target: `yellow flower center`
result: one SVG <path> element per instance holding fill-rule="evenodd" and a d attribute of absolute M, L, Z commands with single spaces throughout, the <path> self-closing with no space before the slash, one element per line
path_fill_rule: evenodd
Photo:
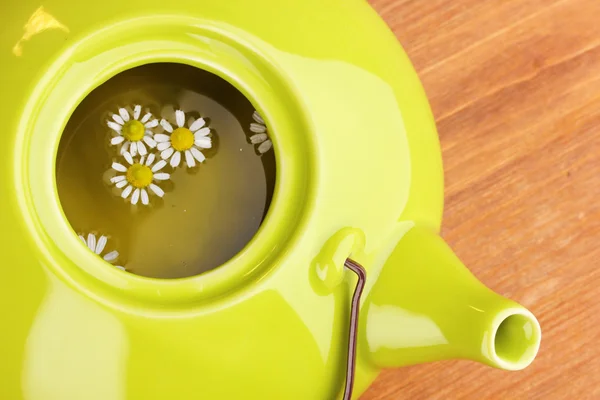
<path fill-rule="evenodd" d="M 189 149 L 193 146 L 194 142 L 194 135 L 189 129 L 185 128 L 177 128 L 171 135 L 171 143 L 173 148 L 178 151 L 184 151 Z"/>
<path fill-rule="evenodd" d="M 122 131 L 122 135 L 129 141 L 135 142 L 143 139 L 145 131 L 145 127 L 140 121 L 134 120 L 130 120 L 123 125 Z"/>
<path fill-rule="evenodd" d="M 138 163 L 136 163 L 129 167 L 126 174 L 126 178 L 129 183 L 136 188 L 144 188 L 148 186 L 152 183 L 153 173 L 149 167 Z"/>

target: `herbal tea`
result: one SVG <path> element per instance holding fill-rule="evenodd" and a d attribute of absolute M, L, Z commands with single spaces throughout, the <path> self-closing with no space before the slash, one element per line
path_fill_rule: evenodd
<path fill-rule="evenodd" d="M 216 75 L 188 66 L 176 64 L 152 64 L 127 71 L 111 79 L 88 95 L 76 110 L 65 128 L 58 150 L 56 172 L 58 191 L 63 209 L 71 225 L 90 249 L 110 263 L 131 273 L 154 278 L 178 278 L 196 275 L 219 266 L 239 252 L 257 232 L 271 201 L 275 178 L 275 162 L 266 126 L 249 101 L 233 86 Z"/>

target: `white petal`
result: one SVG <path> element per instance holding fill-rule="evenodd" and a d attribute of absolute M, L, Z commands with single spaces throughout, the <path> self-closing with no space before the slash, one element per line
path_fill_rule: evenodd
<path fill-rule="evenodd" d="M 131 142 L 129 150 L 129 152 L 134 158 L 137 154 L 137 146 L 135 142 Z"/>
<path fill-rule="evenodd" d="M 87 242 L 85 238 L 81 235 L 78 235 L 78 236 L 83 242 L 86 246 L 87 248 Z"/>
<path fill-rule="evenodd" d="M 103 235 L 99 238 L 95 248 L 95 253 L 99 255 L 104 249 L 107 242 L 107 237 Z"/>
<path fill-rule="evenodd" d="M 144 115 L 144 117 L 139 121 L 144 124 L 149 121 L 152 116 L 152 113 L 149 112 Z"/>
<path fill-rule="evenodd" d="M 119 111 L 119 113 L 123 120 L 126 122 L 130 120 L 130 116 L 128 112 L 125 108 L 120 108 Z"/>
<path fill-rule="evenodd" d="M 137 145 L 138 153 L 141 155 L 145 155 L 147 154 L 147 150 L 143 142 L 139 141 L 138 140 Z"/>
<path fill-rule="evenodd" d="M 132 205 L 136 205 L 139 199 L 140 195 L 140 189 L 138 188 L 136 188 L 131 198 L 131 203 Z"/>
<path fill-rule="evenodd" d="M 133 117 L 135 120 L 139 120 L 139 118 L 141 114 L 141 105 L 136 105 L 134 108 Z"/>
<path fill-rule="evenodd" d="M 212 147 L 212 143 L 211 138 L 207 137 L 202 137 L 200 138 L 195 140 L 194 144 L 199 147 L 201 148 L 208 149 Z"/>
<path fill-rule="evenodd" d="M 190 131 L 194 132 L 194 133 L 205 125 L 205 120 L 202 118 L 200 118 L 194 122 L 190 127 Z"/>
<path fill-rule="evenodd" d="M 170 163 L 171 166 L 175 168 L 175 167 L 179 166 L 181 159 L 181 152 L 177 151 L 178 152 L 175 152 L 171 158 Z"/>
<path fill-rule="evenodd" d="M 127 180 L 123 180 L 119 182 L 117 182 L 115 186 L 120 189 L 127 185 L 128 183 L 128 181 Z"/>
<path fill-rule="evenodd" d="M 120 175 L 112 177 L 110 181 L 113 183 L 121 182 L 122 181 L 126 179 L 126 176 L 122 175 Z"/>
<path fill-rule="evenodd" d="M 113 162 L 112 165 L 112 169 L 113 169 L 120 172 L 125 172 L 127 171 L 127 167 L 119 163 Z"/>
<path fill-rule="evenodd" d="M 159 124 L 159 123 L 158 119 L 154 119 L 150 121 L 144 124 L 146 125 L 143 125 L 147 128 L 154 128 L 158 126 Z"/>
<path fill-rule="evenodd" d="M 157 196 L 162 197 L 164 196 L 164 192 L 161 188 L 156 185 L 152 183 L 152 184 L 149 185 L 149 187 Z"/>
<path fill-rule="evenodd" d="M 111 139 L 111 145 L 117 145 L 123 142 L 124 142 L 125 138 L 122 136 L 116 136 Z"/>
<path fill-rule="evenodd" d="M 142 165 L 143 165 L 145 160 L 145 156 L 142 156 L 140 159 L 139 163 Z"/>
<path fill-rule="evenodd" d="M 116 266 L 114 267 L 122 271 L 126 271 L 126 269 L 122 266 Z"/>
<path fill-rule="evenodd" d="M 123 120 L 118 114 L 112 114 L 111 116 L 114 121 L 118 124 L 120 125 L 124 125 L 125 122 Z"/>
<path fill-rule="evenodd" d="M 265 122 L 261 115 L 257 112 L 259 111 L 255 111 L 253 114 L 253 119 L 258 123 L 265 125 Z"/>
<path fill-rule="evenodd" d="M 155 155 L 156 154 L 153 153 L 149 154 L 147 159 L 146 162 L 146 166 L 150 166 L 154 161 L 155 159 Z"/>
<path fill-rule="evenodd" d="M 174 153 L 174 149 L 171 147 L 168 148 L 161 152 L 161 158 L 166 159 L 168 159 Z"/>
<path fill-rule="evenodd" d="M 93 251 L 95 251 L 96 243 L 96 237 L 94 234 L 90 233 L 89 233 L 87 238 L 87 242 L 88 248 L 92 250 Z"/>
<path fill-rule="evenodd" d="M 121 146 L 120 153 L 123 154 L 128 151 L 129 147 L 130 147 L 130 143 L 129 141 L 125 141 L 123 145 Z"/>
<path fill-rule="evenodd" d="M 175 114 L 176 120 L 178 127 L 183 127 L 185 124 L 185 113 L 181 110 L 176 110 Z"/>
<path fill-rule="evenodd" d="M 207 136 L 209 133 L 210 135 L 210 128 L 206 127 L 197 131 L 194 135 L 196 139 Z"/>
<path fill-rule="evenodd" d="M 193 146 L 190 150 L 195 158 L 200 162 L 202 163 L 205 160 L 205 156 L 203 155 L 201 151 L 194 147 Z"/>
<path fill-rule="evenodd" d="M 159 143 L 164 142 L 168 142 L 170 141 L 170 137 L 169 135 L 161 134 L 158 134 L 154 135 L 154 140 Z"/>
<path fill-rule="evenodd" d="M 158 171 L 165 167 L 167 163 L 165 160 L 161 160 L 155 164 L 151 169 L 153 173 Z"/>
<path fill-rule="evenodd" d="M 263 142 L 267 140 L 268 139 L 268 135 L 264 133 L 260 134 L 257 134 L 250 137 L 250 142 L 253 144 L 258 144 Z"/>
<path fill-rule="evenodd" d="M 154 174 L 153 178 L 157 180 L 168 180 L 170 178 L 170 174 L 166 173 L 158 173 Z"/>
<path fill-rule="evenodd" d="M 266 141 L 259 145 L 258 149 L 259 153 L 263 154 L 265 153 L 272 148 L 272 142 L 269 140 Z"/>
<path fill-rule="evenodd" d="M 112 121 L 108 121 L 107 124 L 109 128 L 114 130 L 115 131 L 119 133 L 121 133 L 121 129 L 122 129 L 121 125 L 118 124 Z"/>
<path fill-rule="evenodd" d="M 146 135 L 143 139 L 146 144 L 151 148 L 155 148 L 157 144 L 155 140 L 150 136 Z"/>
<path fill-rule="evenodd" d="M 167 132 L 171 133 L 173 132 L 173 128 L 169 122 L 164 119 L 163 118 L 160 122 L 160 124 Z"/>
<path fill-rule="evenodd" d="M 106 254 L 103 258 L 105 261 L 110 262 L 114 261 L 118 258 L 119 254 L 118 251 L 114 250 Z"/>
<path fill-rule="evenodd" d="M 130 185 L 128 185 L 123 191 L 121 194 L 121 197 L 124 199 L 126 199 L 130 194 L 133 190 L 133 187 Z"/>
<path fill-rule="evenodd" d="M 256 133 L 263 133 L 267 131 L 266 126 L 260 124 L 254 123 L 253 122 L 250 126 L 250 131 Z"/>
<path fill-rule="evenodd" d="M 157 149 L 158 151 L 162 151 L 167 149 L 171 147 L 171 143 L 169 142 L 162 142 L 157 144 Z"/>
<path fill-rule="evenodd" d="M 149 204 L 149 197 L 147 192 L 145 189 L 141 189 L 140 193 L 142 204 L 147 205 Z"/>
<path fill-rule="evenodd" d="M 186 150 L 185 153 L 186 164 L 187 164 L 189 168 L 193 168 L 196 164 L 194 158 L 191 153 L 190 150 Z"/>
<path fill-rule="evenodd" d="M 128 153 L 124 153 L 123 156 L 127 162 L 131 165 L 133 165 L 134 161 L 131 153 L 127 152 Z M 132 143 L 131 149 L 135 148 L 136 147 L 134 143 Z"/>

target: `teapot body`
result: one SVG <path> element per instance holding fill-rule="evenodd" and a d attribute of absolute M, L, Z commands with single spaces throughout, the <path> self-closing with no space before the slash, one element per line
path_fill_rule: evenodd
<path fill-rule="evenodd" d="M 137 399 L 238 398 L 333 399 L 340 396 L 346 364 L 349 307 L 355 279 L 343 272 L 343 261 L 350 255 L 366 267 L 368 276 L 376 277 L 399 239 L 415 224 L 439 232 L 443 199 L 442 165 L 435 125 L 421 84 L 394 36 L 364 0 L 243 0 L 105 1 L 96 3 L 52 0 L 40 5 L 31 1 L 2 6 L 0 117 L 5 154 L 0 160 L 0 183 L 3 195 L 0 230 L 4 278 L 0 284 L 0 310 L 7 327 L 0 335 L 1 367 L 5 382 L 0 388 L 1 399 Z M 156 62 L 184 63 L 217 73 L 246 94 L 272 127 L 278 171 L 273 205 L 255 239 L 228 263 L 202 276 L 170 281 L 155 280 L 109 270 L 89 254 L 66 222 L 55 188 L 54 166 L 58 141 L 71 112 L 90 91 L 122 70 Z M 371 361 L 363 320 L 358 347 L 355 396 L 360 395 L 378 374 L 380 366 Z M 366 297 L 375 281 L 369 280 Z"/>

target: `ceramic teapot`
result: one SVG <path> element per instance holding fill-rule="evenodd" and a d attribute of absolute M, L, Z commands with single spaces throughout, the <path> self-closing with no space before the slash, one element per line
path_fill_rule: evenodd
<path fill-rule="evenodd" d="M 0 113 L 4 154 L 0 159 L 2 279 L 0 285 L 0 312 L 4 328 L 0 334 L 0 398 L 38 400 L 205 399 L 333 399 L 358 398 L 382 369 L 451 358 L 469 359 L 507 370 L 519 370 L 532 363 L 542 336 L 536 318 L 522 306 L 490 291 L 473 277 L 439 236 L 443 203 L 443 171 L 436 129 L 423 89 L 395 37 L 364 0 L 204 0 L 83 2 L 51 0 L 42 4 L 28 0 L 1 4 Z M 60 135 L 75 107 L 96 87 L 121 71 L 156 62 L 180 63 L 207 70 L 227 80 L 248 97 L 270 128 L 278 170 L 273 203 L 258 233 L 242 251 L 217 269 L 194 277 L 168 280 L 146 278 L 110 268 L 82 244 L 66 219 L 56 191 L 55 160 Z"/>

